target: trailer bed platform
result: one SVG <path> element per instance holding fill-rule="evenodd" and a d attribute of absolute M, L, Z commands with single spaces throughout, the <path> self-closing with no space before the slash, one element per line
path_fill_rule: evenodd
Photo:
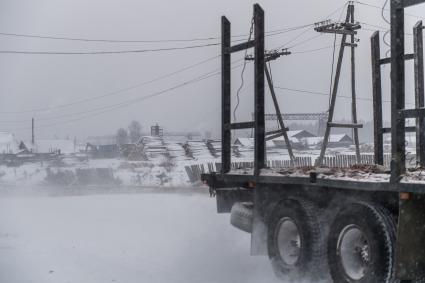
<path fill-rule="evenodd" d="M 404 175 L 398 182 L 394 183 L 390 182 L 390 172 L 385 169 L 381 166 L 371 165 L 363 165 L 347 168 L 319 168 L 305 167 L 285 169 L 263 169 L 258 176 L 255 176 L 252 169 L 241 169 L 233 170 L 225 174 L 215 173 L 203 174 L 202 179 L 206 184 L 215 189 L 234 187 L 249 188 L 253 188 L 258 186 L 277 185 L 297 185 L 313 187 L 323 187 L 364 191 L 402 192 L 421 193 L 425 193 L 425 170 L 411 170 Z"/>

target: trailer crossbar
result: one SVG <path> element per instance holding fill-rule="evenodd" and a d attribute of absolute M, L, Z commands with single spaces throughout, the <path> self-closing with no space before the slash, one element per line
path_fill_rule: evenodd
<path fill-rule="evenodd" d="M 255 47 L 255 40 L 250 40 L 250 41 L 239 44 L 226 49 L 226 53 L 233 53 L 245 50 L 251 48 Z"/>

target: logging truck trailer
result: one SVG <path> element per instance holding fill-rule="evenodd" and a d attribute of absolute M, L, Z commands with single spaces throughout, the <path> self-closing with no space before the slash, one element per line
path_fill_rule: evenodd
<path fill-rule="evenodd" d="M 267 168 L 265 144 L 266 136 L 264 118 L 264 75 L 265 71 L 264 32 L 264 12 L 258 4 L 254 5 L 254 39 L 231 47 L 230 22 L 222 16 L 222 164 L 218 172 L 201 175 L 203 182 L 209 186 L 212 194 L 216 196 L 218 213 L 231 213 L 231 223 L 242 230 L 251 233 L 251 255 L 268 255 L 275 272 L 278 276 L 293 282 L 318 282 L 322 280 L 339 283 L 346 282 L 370 283 L 391 282 L 423 282 L 425 275 L 425 177 L 420 170 L 405 170 L 405 131 L 415 131 L 417 135 L 417 157 L 419 168 L 425 168 L 425 109 L 423 103 L 423 58 L 421 24 L 415 39 L 415 54 L 405 56 L 404 45 L 404 8 L 421 3 L 425 0 L 391 0 L 391 57 L 381 59 L 379 51 L 379 33 L 372 36 L 372 56 L 375 139 L 374 153 L 375 165 L 357 165 L 346 168 L 326 168 L 317 163 L 315 167 L 295 167 L 278 170 Z M 231 123 L 230 102 L 230 54 L 249 48 L 254 48 L 255 91 L 254 96 L 255 113 L 253 122 Z M 231 130 L 254 127 L 254 168 L 231 168 Z M 382 128 L 380 66 L 386 63 L 391 63 L 391 128 Z M 417 99 L 415 109 L 405 109 L 404 100 L 404 62 L 410 59 L 415 60 L 415 82 Z M 391 165 L 387 171 L 383 166 L 383 154 L 382 135 L 391 133 Z M 416 128 L 405 127 L 405 118 L 416 118 Z"/>

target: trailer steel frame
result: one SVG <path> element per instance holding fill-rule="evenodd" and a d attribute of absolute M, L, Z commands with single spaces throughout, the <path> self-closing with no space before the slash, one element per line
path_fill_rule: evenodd
<path fill-rule="evenodd" d="M 417 279 L 425 278 L 425 184 L 417 183 L 399 182 L 406 171 L 405 164 L 405 131 L 415 131 L 418 139 L 417 152 L 421 166 L 425 166 L 425 132 L 424 79 L 422 23 L 418 22 L 414 29 L 414 54 L 404 54 L 404 8 L 425 2 L 425 0 L 391 0 L 391 58 L 380 58 L 379 33 L 374 33 L 371 39 L 372 47 L 372 64 L 375 149 L 374 156 L 376 164 L 383 164 L 383 134 L 392 133 L 392 157 L 389 181 L 375 182 L 364 180 L 346 180 L 335 178 L 318 178 L 314 171 L 308 176 L 297 177 L 274 174 L 260 174 L 265 165 L 264 69 L 264 12 L 257 3 L 254 7 L 255 31 L 255 40 L 230 47 L 230 22 L 223 16 L 222 21 L 222 146 L 223 151 L 221 173 L 202 174 L 202 179 L 212 190 L 217 192 L 217 207 L 220 212 L 228 212 L 235 201 L 250 201 L 254 202 L 253 215 L 253 225 L 257 228 L 252 231 L 251 254 L 262 254 L 266 251 L 265 242 L 266 226 L 265 222 L 270 211 L 270 206 L 288 193 L 306 196 L 321 202 L 326 202 L 334 194 L 361 201 L 365 200 L 374 203 L 387 205 L 398 225 L 395 257 L 396 277 L 401 282 L 413 282 Z M 230 117 L 230 53 L 255 47 L 255 116 L 253 122 L 231 124 Z M 231 129 L 253 127 L 255 128 L 255 138 L 254 171 L 230 172 Z M 382 114 L 381 65 L 391 63 L 391 128 L 384 128 L 382 124 Z M 415 109 L 405 109 L 405 73 L 404 68 L 405 60 L 415 60 Z M 405 127 L 405 118 L 416 118 L 416 127 Z"/>

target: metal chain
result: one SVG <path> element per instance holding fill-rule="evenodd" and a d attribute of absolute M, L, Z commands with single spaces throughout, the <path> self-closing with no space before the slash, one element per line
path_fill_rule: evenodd
<path fill-rule="evenodd" d="M 240 102 L 240 92 L 242 89 L 244 85 L 244 74 L 246 67 L 246 63 L 247 61 L 245 59 L 247 55 L 248 49 L 245 50 L 244 58 L 244 62 L 243 67 L 241 73 L 241 84 L 237 91 L 237 96 L 236 94 L 237 102 L 233 112 L 233 117 L 235 123 L 237 120 L 236 116 L 236 112 L 239 106 Z M 250 41 L 253 33 L 255 19 L 252 17 L 250 30 L 248 39 L 248 43 Z"/>

